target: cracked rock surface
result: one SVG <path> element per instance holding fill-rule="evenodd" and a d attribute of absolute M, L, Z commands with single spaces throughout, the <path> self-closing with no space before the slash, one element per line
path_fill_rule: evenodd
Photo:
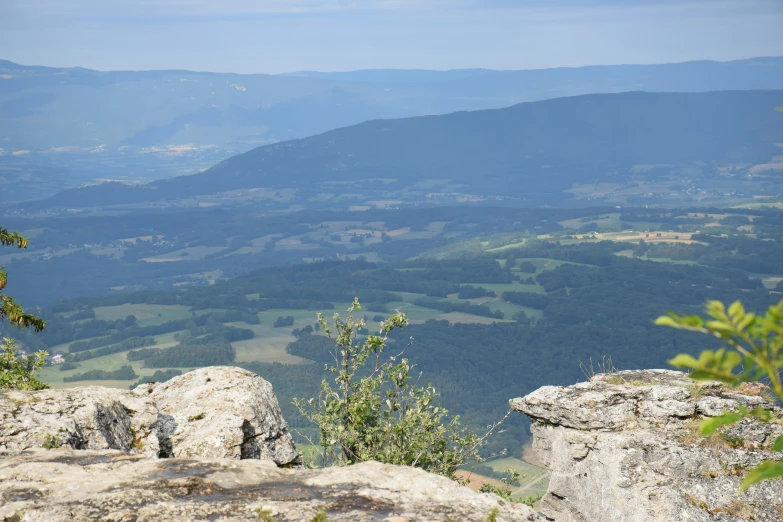
<path fill-rule="evenodd" d="M 195 458 L 151 459 L 114 451 L 34 450 L 0 460 L 0 520 L 19 522 L 124 521 L 146 522 L 207 520 L 214 521 L 311 521 L 323 509 L 329 522 L 396 521 L 492 521 L 501 522 L 541 520 L 528 506 L 506 502 L 495 495 L 476 493 L 448 479 L 413 468 L 368 462 L 352 466 L 314 470 L 278 468 L 271 460 L 248 460 Z"/>
<path fill-rule="evenodd" d="M 155 424 L 157 420 L 157 409 L 151 400 L 123 390 L 93 386 L 62 390 L 45 390 L 33 392 L 9 391 L 0 391 L 0 457 L 11 455 L 34 448 L 63 446 L 75 449 L 115 449 L 153 456 L 158 455 L 158 440 L 155 434 Z"/>
<path fill-rule="evenodd" d="M 280 465 L 298 464 L 300 459 L 270 383 L 249 371 L 234 367 L 207 367 L 193 371 L 160 384 L 139 386 L 134 391 L 135 395 L 151 399 L 157 407 L 159 423 L 158 436 L 164 456 L 183 457 L 203 457 L 249 459 L 269 459 Z"/>
<path fill-rule="evenodd" d="M 752 486 L 744 495 L 739 493 L 740 482 L 749 469 L 764 460 L 782 456 L 771 452 L 772 442 L 783 433 L 782 411 L 763 395 L 762 387 L 750 388 L 744 393 L 726 388 L 719 383 L 695 383 L 680 371 L 648 370 L 595 375 L 589 382 L 566 387 L 545 386 L 524 397 L 510 400 L 511 408 L 532 418 L 533 446 L 540 460 L 549 467 L 551 474 L 548 491 L 541 501 L 541 512 L 549 519 L 559 522 L 683 522 L 736 522 L 743 521 L 770 522 L 783 520 L 783 480 L 769 481 Z M 736 410 L 740 405 L 750 409 L 759 408 L 773 410 L 776 418 L 769 424 L 747 419 L 708 438 L 698 434 L 698 423 L 705 418 Z"/>
<path fill-rule="evenodd" d="M 33 392 L 0 392 L 0 522 L 125 521 L 129 522 L 188 521 L 311 521 L 322 511 L 329 522 L 352 521 L 486 521 L 503 522 L 544 520 L 528 506 L 506 502 L 498 496 L 474 492 L 449 479 L 414 468 L 368 462 L 352 466 L 305 471 L 270 384 L 253 373 L 234 367 L 210 367 L 197 370 L 160 384 L 144 384 L 130 391 L 93 387 Z"/>
<path fill-rule="evenodd" d="M 32 392 L 0 391 L 0 456 L 14 455 L 33 448 L 114 449 L 151 457 L 205 457 L 247 459 L 269 459 L 280 465 L 299 465 L 300 459 L 271 385 L 254 373 L 235 367 L 209 367 L 193 371 L 163 383 L 142 385 L 131 391 L 92 386 L 62 390 L 47 390 Z"/>

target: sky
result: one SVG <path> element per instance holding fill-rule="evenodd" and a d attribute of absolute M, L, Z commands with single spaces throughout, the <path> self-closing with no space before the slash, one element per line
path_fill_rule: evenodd
<path fill-rule="evenodd" d="M 783 0 L 0 0 L 0 58 L 27 65 L 76 66 L 105 70 L 186 69 L 217 72 L 278 73 L 302 70 L 339 71 L 374 68 L 449 69 L 469 68 L 526 69 L 590 65 L 676 62 L 705 59 L 724 60 L 783 55 Z"/>

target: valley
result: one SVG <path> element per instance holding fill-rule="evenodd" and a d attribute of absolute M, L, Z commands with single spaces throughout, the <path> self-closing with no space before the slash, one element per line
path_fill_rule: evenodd
<path fill-rule="evenodd" d="M 389 338 L 390 351 L 406 347 L 418 384 L 431 383 L 443 405 L 470 427 L 488 426 L 506 415 L 509 396 L 522 396 L 543 385 L 571 385 L 602 369 L 664 368 L 676 353 L 697 353 L 692 333 L 657 328 L 651 321 L 670 310 L 697 312 L 707 299 L 742 300 L 748 309 L 762 310 L 783 298 L 782 118 L 783 90 L 711 92 L 630 92 L 557 98 L 489 110 L 367 121 L 304 137 L 289 129 L 295 139 L 240 145 L 229 140 L 219 147 L 172 147 L 151 138 L 178 134 L 178 126 L 141 133 L 152 141 L 97 149 L 57 151 L 68 156 L 22 154 L 0 157 L 0 183 L 4 186 L 1 224 L 30 238 L 27 249 L 0 251 L 0 262 L 11 275 L 6 290 L 48 324 L 43 333 L 0 329 L 15 338 L 24 354 L 46 349 L 50 358 L 38 376 L 55 390 L 90 385 L 127 388 L 168 379 L 205 366 L 235 365 L 259 374 L 271 383 L 297 443 L 307 454 L 318 430 L 293 404 L 294 399 L 317 396 L 335 342 L 325 336 L 315 316 L 342 313 L 358 296 L 365 325 L 359 337 L 375 333 L 392 313 L 404 312 L 410 324 Z M 519 415 L 509 418 L 481 452 L 485 462 L 468 461 L 458 473 L 477 489 L 483 484 L 503 488 L 506 468 L 521 474 L 511 487 L 514 499 L 536 499 L 548 489 L 548 473 L 529 456 L 529 424 Z M 378 73 L 380 77 L 337 79 L 300 75 L 256 80 L 312 88 L 314 83 L 333 82 L 364 96 L 403 73 Z M 235 125 L 221 116 L 217 127 Z"/>
<path fill-rule="evenodd" d="M 783 518 L 783 183 L 783 3 L 779 0 L 619 0 L 473 1 L 232 0 L 0 1 L 0 408 L 0 517 L 3 521 L 214 520 L 237 522 L 472 521 L 773 522 Z"/>
<path fill-rule="evenodd" d="M 316 313 L 342 312 L 358 295 L 370 334 L 396 309 L 408 315 L 411 325 L 391 340 L 394 347 L 413 336 L 410 358 L 422 380 L 433 383 L 444 405 L 471 425 L 485 425 L 504 415 L 508 390 L 520 396 L 544 384 L 569 384 L 586 379 L 583 369 L 608 358 L 619 368 L 665 367 L 668 357 L 693 347 L 691 334 L 659 329 L 651 320 L 670 309 L 697 310 L 706 298 L 732 299 L 740 295 L 748 308 L 762 309 L 783 297 L 783 269 L 779 238 L 783 235 L 783 214 L 776 208 L 617 208 L 539 209 L 436 207 L 405 212 L 372 210 L 360 213 L 367 221 L 354 220 L 357 213 L 302 213 L 268 219 L 277 233 L 265 233 L 262 217 L 237 213 L 221 216 L 206 208 L 186 216 L 196 238 L 219 238 L 223 247 L 165 244 L 168 226 L 185 230 L 180 224 L 131 216 L 69 218 L 36 240 L 58 237 L 65 243 L 69 233 L 92 240 L 121 232 L 127 241 L 116 243 L 117 256 L 83 251 L 69 274 L 62 261 L 75 254 L 7 262 L 21 300 L 44 295 L 38 312 L 49 322 L 45 332 L 15 334 L 25 350 L 46 349 L 64 362 L 46 367 L 40 376 L 56 388 L 95 384 L 125 388 L 147 379 L 158 380 L 208 364 L 234 364 L 257 372 L 273 384 L 282 408 L 300 443 L 313 436 L 312 428 L 291 405 L 292 398 L 316 395 L 331 344 L 316 325 Z M 511 419 L 486 450 L 520 460 L 528 428 L 520 419 Z M 544 478 L 530 470 L 518 487 L 520 497 L 535 496 Z M 507 462 L 489 460 L 497 475 L 477 467 L 487 480 L 498 480 Z M 113 290 L 95 285 L 113 278 L 126 284 Z M 65 273 L 74 286 L 56 286 Z M 247 230 L 248 243 L 235 238 L 240 230 Z M 96 260 L 83 276 L 85 259 Z M 284 232 L 288 218 L 294 231 Z M 40 289 L 26 295 L 25 287 Z"/>

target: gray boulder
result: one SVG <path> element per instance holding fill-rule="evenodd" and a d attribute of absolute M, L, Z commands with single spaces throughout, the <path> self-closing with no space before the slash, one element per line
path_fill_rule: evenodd
<path fill-rule="evenodd" d="M 347 467 L 308 470 L 279 468 L 270 460 L 207 459 L 201 458 L 151 459 L 109 451 L 36 450 L 0 460 L 0 520 L 20 522 L 123 521 L 150 522 L 165 521 L 312 521 L 321 510 L 329 522 L 394 521 L 477 521 L 509 522 L 543 520 L 527 506 L 506 502 L 494 495 L 476 493 L 448 479 L 414 468 L 369 462 Z"/>
<path fill-rule="evenodd" d="M 193 371 L 164 383 L 142 385 L 131 391 L 91 386 L 64 390 L 47 390 L 32 392 L 0 391 L 0 456 L 17 454 L 33 448 L 112 449 L 153 457 L 205 457 L 247 459 L 269 459 L 282 466 L 300 464 L 300 458 L 281 412 L 271 385 L 254 373 L 236 367 L 211 367 Z"/>
<path fill-rule="evenodd" d="M 208 367 L 193 371 L 160 384 L 139 386 L 133 392 L 135 396 L 152 399 L 158 410 L 158 435 L 162 457 L 201 457 L 247 459 L 269 459 L 280 465 L 298 464 L 300 459 L 270 383 L 249 371 L 234 367 Z"/>
<path fill-rule="evenodd" d="M 740 482 L 746 471 L 766 459 L 773 458 L 771 446 L 776 437 L 783 434 L 780 409 L 763 396 L 763 387 L 750 387 L 743 393 L 728 389 L 718 383 L 696 384 L 683 373 L 665 370 L 649 370 L 597 375 L 588 382 L 566 387 L 543 387 L 525 397 L 511 400 L 511 408 L 532 417 L 533 448 L 551 473 L 548 491 L 541 501 L 541 512 L 549 519 L 559 522 L 644 522 L 781 521 L 783 501 L 783 481 L 769 481 L 752 486 L 744 495 L 739 493 Z M 739 405 L 752 409 L 758 407 L 773 410 L 778 419 L 770 424 L 747 420 L 708 438 L 698 434 L 698 425 L 704 417 L 719 415 L 727 410 L 736 411 Z"/>
<path fill-rule="evenodd" d="M 63 446 L 75 449 L 114 449 L 156 457 L 159 450 L 156 432 L 157 410 L 153 402 L 148 398 L 134 395 L 127 391 L 109 388 L 91 386 L 64 390 L 45 390 L 33 392 L 0 391 L 0 456 L 16 454 L 34 448 L 48 447 L 55 448 Z"/>

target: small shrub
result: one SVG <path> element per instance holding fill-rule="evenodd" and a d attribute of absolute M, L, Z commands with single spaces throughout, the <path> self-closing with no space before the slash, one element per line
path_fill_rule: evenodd
<path fill-rule="evenodd" d="M 742 437 L 728 433 L 720 433 L 719 436 L 724 442 L 734 449 L 743 447 L 744 443 L 744 439 Z"/>
<path fill-rule="evenodd" d="M 34 376 L 35 372 L 45 365 L 48 354 L 43 350 L 31 355 L 18 356 L 15 341 L 9 338 L 3 338 L 0 348 L 0 389 L 33 390 L 39 390 L 48 388 L 48 386 Z"/>
<path fill-rule="evenodd" d="M 75 374 L 71 376 L 67 376 L 63 378 L 63 382 L 74 382 L 88 380 L 129 380 L 137 378 L 138 376 L 131 366 L 127 365 L 113 371 L 101 370 L 92 370 L 79 374 Z"/>
<path fill-rule="evenodd" d="M 128 388 L 131 390 L 140 385 L 148 383 L 158 383 L 167 381 L 173 378 L 182 374 L 181 370 L 173 369 L 168 369 L 166 370 L 158 370 L 151 376 L 143 377 L 137 381 Z"/>
<path fill-rule="evenodd" d="M 256 515 L 259 520 L 263 522 L 276 522 L 276 518 L 275 518 L 270 510 L 261 508 L 257 508 L 256 511 Z"/>
<path fill-rule="evenodd" d="M 700 400 L 704 395 L 704 391 L 702 386 L 698 382 L 694 382 L 688 386 L 688 388 L 691 398 L 696 401 Z"/>
<path fill-rule="evenodd" d="M 535 503 L 541 500 L 542 496 L 543 495 L 537 495 L 533 496 L 529 496 L 519 500 L 519 502 L 531 508 L 534 508 Z"/>
<path fill-rule="evenodd" d="M 592 358 L 586 364 L 580 361 L 579 365 L 582 372 L 588 382 L 592 381 L 596 378 L 609 384 L 624 384 L 626 381 L 617 375 L 619 371 L 614 365 L 611 356 L 604 355 L 602 359 L 594 365 Z"/>
<path fill-rule="evenodd" d="M 294 324 L 294 317 L 290 316 L 284 317 L 280 316 L 274 321 L 273 326 L 275 328 L 291 326 Z"/>
<path fill-rule="evenodd" d="M 324 378 L 319 396 L 308 400 L 295 399 L 294 403 L 303 416 L 319 427 L 322 462 L 332 464 L 350 464 L 370 460 L 417 467 L 455 479 L 455 470 L 467 460 L 478 455 L 479 448 L 500 423 L 496 423 L 481 437 L 461 427 L 458 416 L 448 420 L 448 411 L 435 402 L 438 396 L 433 386 L 421 387 L 410 385 L 411 366 L 408 359 L 402 358 L 410 343 L 393 356 L 384 359 L 383 355 L 390 332 L 408 325 L 407 316 L 398 312 L 382 323 L 379 335 L 370 335 L 362 342 L 357 342 L 357 336 L 365 327 L 365 320 L 353 318 L 353 311 L 362 309 L 355 299 L 345 320 L 335 313 L 331 327 L 320 313 L 317 318 L 327 337 L 336 336 L 332 355 L 336 364 L 326 367 L 335 377 L 335 389 Z"/>
<path fill-rule="evenodd" d="M 57 449 L 62 447 L 63 443 L 60 437 L 56 435 L 49 434 L 45 436 L 44 443 L 42 447 L 46 449 Z"/>
<path fill-rule="evenodd" d="M 500 480 L 505 485 L 501 487 L 488 483 L 482 485 L 479 491 L 487 493 L 493 493 L 508 501 L 512 501 L 511 497 L 513 490 L 512 485 L 519 483 L 520 473 L 508 468 L 505 472 L 506 476 Z"/>

